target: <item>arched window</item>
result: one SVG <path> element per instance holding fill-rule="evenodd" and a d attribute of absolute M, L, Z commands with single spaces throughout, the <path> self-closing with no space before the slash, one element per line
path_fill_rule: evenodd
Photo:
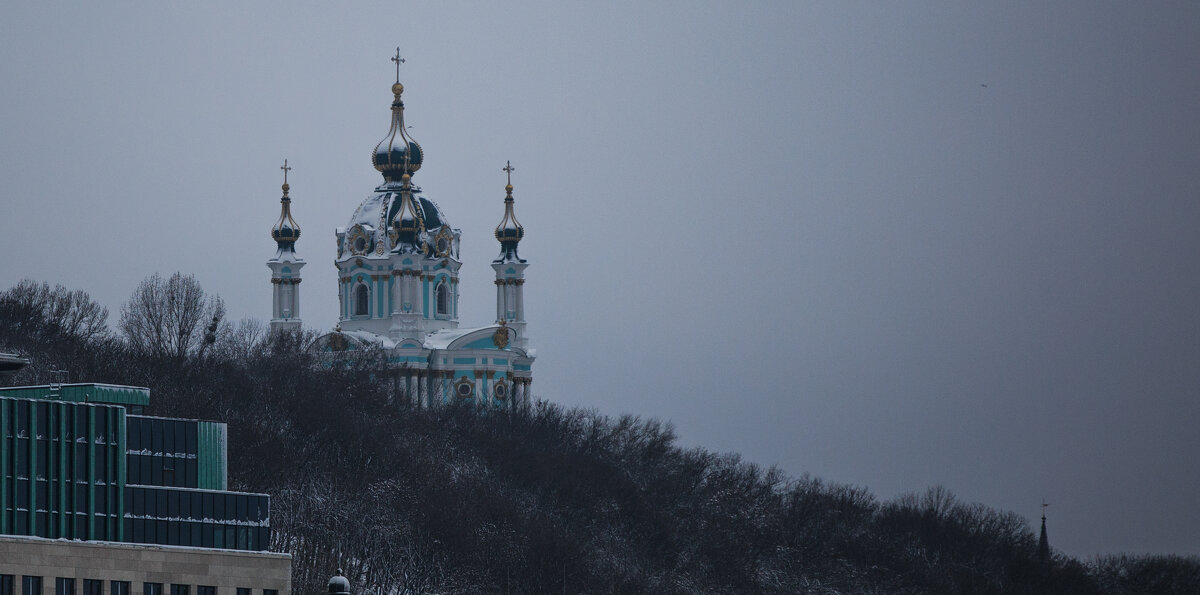
<path fill-rule="evenodd" d="M 369 291 L 366 285 L 360 283 L 355 287 L 354 294 L 354 310 L 353 314 L 357 316 L 364 316 L 368 314 L 369 302 Z"/>
<path fill-rule="evenodd" d="M 436 313 L 439 315 L 449 315 L 451 306 L 450 303 L 450 292 L 449 285 L 444 279 L 436 286 Z"/>

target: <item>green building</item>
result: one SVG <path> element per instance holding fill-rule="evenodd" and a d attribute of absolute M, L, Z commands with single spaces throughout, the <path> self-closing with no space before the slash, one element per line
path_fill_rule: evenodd
<path fill-rule="evenodd" d="M 270 541 L 269 496 L 227 491 L 226 425 L 216 422 L 140 415 L 149 401 L 148 388 L 101 384 L 61 384 L 55 385 L 0 388 L 0 534 L 8 535 L 265 551 Z"/>

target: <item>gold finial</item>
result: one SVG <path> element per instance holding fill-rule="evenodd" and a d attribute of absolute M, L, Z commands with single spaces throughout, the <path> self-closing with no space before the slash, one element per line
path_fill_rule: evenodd
<path fill-rule="evenodd" d="M 290 189 L 290 187 L 287 181 L 287 177 L 288 173 L 292 168 L 288 166 L 288 161 L 286 158 L 283 165 L 280 169 L 284 171 L 284 181 L 282 187 L 285 197 Z"/>
<path fill-rule="evenodd" d="M 511 162 L 506 160 L 506 166 L 501 170 L 506 172 L 507 176 L 507 183 L 505 188 L 507 193 L 511 195 L 513 188 L 511 181 L 511 173 L 516 170 L 511 164 Z"/>

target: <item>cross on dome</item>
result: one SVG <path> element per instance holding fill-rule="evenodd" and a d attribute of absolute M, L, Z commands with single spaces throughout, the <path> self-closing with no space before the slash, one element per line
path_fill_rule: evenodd
<path fill-rule="evenodd" d="M 400 50 L 398 46 L 396 49 L 396 55 L 389 60 L 393 61 L 396 65 L 396 83 L 399 83 L 399 68 L 400 64 L 405 62 L 406 60 L 400 56 Z"/>
<path fill-rule="evenodd" d="M 511 166 L 511 162 L 506 160 L 506 166 L 501 170 L 506 172 L 507 176 L 507 181 L 508 185 L 511 185 L 511 172 L 516 170 Z"/>
<path fill-rule="evenodd" d="M 280 169 L 284 171 L 284 184 L 287 184 L 287 177 L 288 173 L 292 168 L 288 166 L 288 161 L 286 158 L 283 165 Z"/>

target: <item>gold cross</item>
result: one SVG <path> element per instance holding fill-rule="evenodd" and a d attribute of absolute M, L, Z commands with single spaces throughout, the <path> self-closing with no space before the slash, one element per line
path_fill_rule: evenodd
<path fill-rule="evenodd" d="M 398 46 L 396 49 L 396 56 L 391 58 L 390 60 L 396 63 L 396 82 L 399 83 L 399 65 L 405 62 L 406 60 L 400 56 L 400 51 Z"/>
<path fill-rule="evenodd" d="M 511 162 L 506 160 L 506 167 L 501 169 L 507 173 L 507 183 L 511 186 L 511 172 L 516 170 L 511 166 Z"/>
<path fill-rule="evenodd" d="M 292 168 L 288 166 L 287 158 L 283 165 L 280 169 L 284 171 L 284 183 L 287 184 L 287 174 Z"/>

